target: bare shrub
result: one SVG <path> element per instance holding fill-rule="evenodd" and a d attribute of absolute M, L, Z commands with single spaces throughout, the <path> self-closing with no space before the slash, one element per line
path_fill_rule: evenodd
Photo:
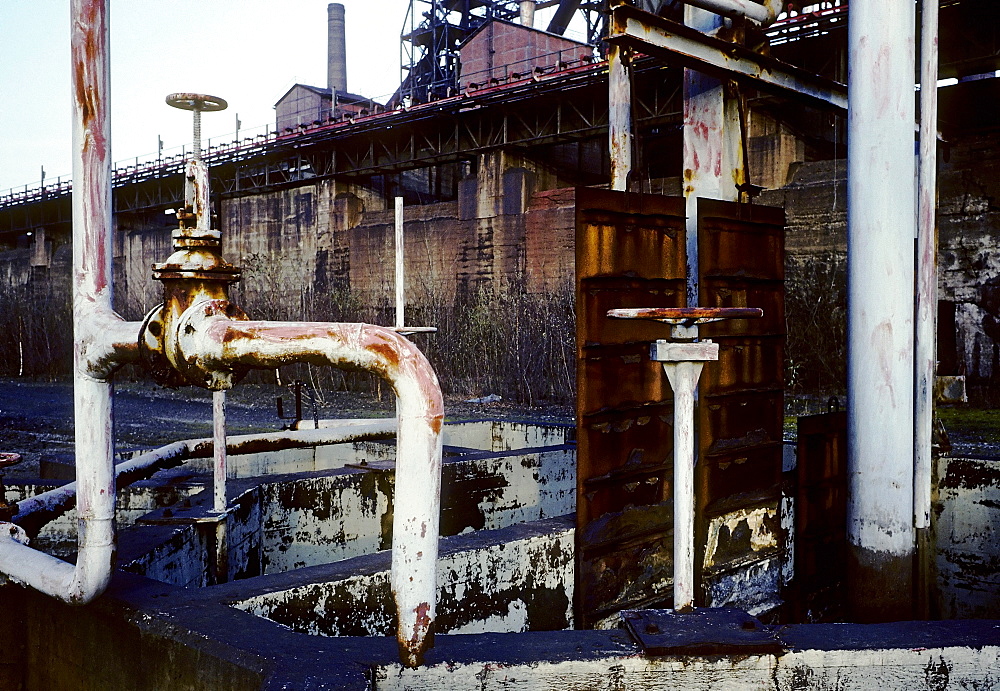
<path fill-rule="evenodd" d="M 33 284 L 13 285 L 4 282 L 0 287 L 0 332 L 5 336 L 0 341 L 0 374 L 11 377 L 20 376 L 54 378 L 70 374 L 72 366 L 72 329 L 67 327 L 72 323 L 69 297 L 52 295 L 45 283 L 40 284 L 43 289 L 33 290 Z"/>
<path fill-rule="evenodd" d="M 846 299 L 846 261 L 842 255 L 829 253 L 802 257 L 790 258 L 786 266 L 785 299 L 787 335 L 785 365 L 785 378 L 788 389 L 793 392 L 814 394 L 839 393 L 846 391 L 846 361 L 847 350 L 846 327 L 847 308 Z"/>

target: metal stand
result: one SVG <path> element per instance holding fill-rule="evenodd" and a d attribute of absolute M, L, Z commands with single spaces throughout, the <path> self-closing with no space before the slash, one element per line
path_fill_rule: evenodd
<path fill-rule="evenodd" d="M 673 548 L 673 582 L 674 610 L 687 611 L 694 607 L 694 472 L 696 458 L 695 441 L 695 400 L 698 383 L 705 362 L 719 360 L 719 345 L 709 340 L 698 340 L 698 325 L 724 319 L 741 318 L 759 318 L 764 313 L 758 308 L 641 308 L 610 310 L 607 314 L 611 318 L 646 319 L 671 324 L 671 340 L 657 340 L 650 345 L 650 360 L 661 362 L 674 394 L 674 463 L 673 511 L 674 521 Z"/>

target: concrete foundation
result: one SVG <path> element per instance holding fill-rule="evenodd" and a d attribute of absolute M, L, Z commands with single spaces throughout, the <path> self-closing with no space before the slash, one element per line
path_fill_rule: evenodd
<path fill-rule="evenodd" d="M 607 631 L 573 631 L 575 459 L 571 427 L 484 420 L 446 425 L 438 596 L 440 628 L 427 666 L 413 671 L 397 665 L 388 577 L 395 449 L 391 439 L 231 456 L 240 477 L 231 482 L 234 509 L 227 518 L 230 582 L 216 584 L 210 478 L 204 461 L 196 459 L 119 492 L 119 570 L 109 592 L 92 606 L 73 609 L 16 586 L 0 587 L 0 599 L 12 624 L 0 632 L 13 656 L 0 667 L 4 688 L 153 688 L 234 689 L 307 688 L 506 688 L 516 680 L 520 688 L 820 688 L 989 688 L 1000 682 L 1000 622 L 987 620 L 864 625 L 751 626 L 752 638 L 734 647 L 717 610 L 700 610 L 703 623 L 668 627 L 669 647 L 634 637 L 612 620 Z M 990 617 L 1000 615 L 1000 551 L 991 539 L 1000 499 L 1000 463 L 979 459 L 940 459 L 933 531 L 939 589 L 930 606 L 945 617 Z M 792 576 L 791 495 L 779 507 L 763 506 L 721 519 L 710 526 L 704 567 L 706 595 L 711 603 L 776 617 Z M 48 525 L 37 539 L 70 559 L 75 537 L 72 512 Z M 41 487 L 12 486 L 8 500 L 34 493 Z"/>

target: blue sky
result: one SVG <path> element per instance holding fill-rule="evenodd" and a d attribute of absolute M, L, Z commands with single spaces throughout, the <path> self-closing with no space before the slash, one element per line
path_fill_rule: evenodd
<path fill-rule="evenodd" d="M 203 137 L 224 137 L 234 132 L 237 112 L 244 132 L 274 121 L 273 103 L 295 82 L 326 85 L 326 0 L 112 0 L 110 9 L 112 75 L 111 98 L 112 155 L 115 161 L 156 153 L 158 134 L 167 150 L 191 142 L 190 114 L 165 106 L 164 96 L 176 91 L 203 92 L 227 99 L 229 110 L 203 116 Z M 38 181 L 44 165 L 47 182 L 72 171 L 69 52 L 69 0 L 0 0 L 0 190 Z M 349 90 L 375 98 L 393 92 L 399 82 L 399 37 L 409 0 L 340 0 L 346 7 Z"/>
<path fill-rule="evenodd" d="M 228 100 L 229 110 L 203 116 L 203 137 L 231 141 L 239 115 L 242 138 L 274 123 L 273 103 L 294 83 L 326 85 L 327 0 L 111 0 L 111 103 L 112 157 L 114 161 L 155 156 L 160 136 L 166 154 L 191 142 L 191 114 L 165 106 L 164 97 L 172 92 L 200 92 Z M 69 0 L 0 0 L 0 191 L 39 182 L 43 165 L 48 183 L 72 170 L 69 49 Z M 400 82 L 400 35 L 410 0 L 338 0 L 346 6 L 348 90 L 380 100 L 392 94 Z M 546 26 L 552 8 L 537 13 L 537 26 Z M 577 20 L 567 34 L 581 39 L 582 29 Z"/>

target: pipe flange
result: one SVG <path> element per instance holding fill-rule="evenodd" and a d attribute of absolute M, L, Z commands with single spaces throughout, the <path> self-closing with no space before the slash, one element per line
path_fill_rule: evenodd
<path fill-rule="evenodd" d="M 245 376 L 250 368 L 243 366 L 229 366 L 210 368 L 205 365 L 205 360 L 202 354 L 208 352 L 213 344 L 205 342 L 202 337 L 205 325 L 209 322 L 219 319 L 234 321 L 249 321 L 248 316 L 235 304 L 223 299 L 210 299 L 194 303 L 177 319 L 175 360 L 178 369 L 191 383 L 215 391 L 226 390 L 230 388 Z"/>
<path fill-rule="evenodd" d="M 170 388 L 178 388 L 190 383 L 173 366 L 165 354 L 164 341 L 166 328 L 163 317 L 164 304 L 160 304 L 149 312 L 145 317 L 139 332 L 138 347 L 141 364 L 150 374 L 157 384 Z"/>

